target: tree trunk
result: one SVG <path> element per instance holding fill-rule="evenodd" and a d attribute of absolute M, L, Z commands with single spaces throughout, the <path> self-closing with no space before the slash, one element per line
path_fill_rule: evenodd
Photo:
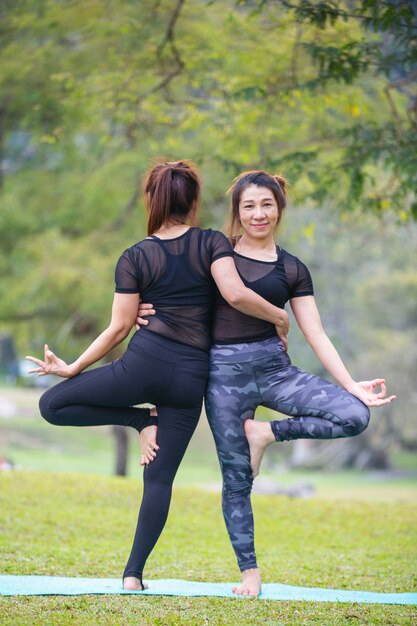
<path fill-rule="evenodd" d="M 113 433 L 115 438 L 116 444 L 116 458 L 115 475 L 122 476 L 126 476 L 127 472 L 128 448 L 128 435 L 126 427 L 118 425 L 114 425 L 113 428 Z"/>
<path fill-rule="evenodd" d="M 6 125 L 6 103 L 2 102 L 0 105 L 0 190 L 4 189 L 3 188 L 4 182 L 4 169 L 3 171 L 4 163 L 4 148 Z"/>

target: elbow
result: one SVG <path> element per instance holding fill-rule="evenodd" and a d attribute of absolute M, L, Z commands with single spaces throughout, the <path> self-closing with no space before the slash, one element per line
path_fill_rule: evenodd
<path fill-rule="evenodd" d="M 131 330 L 133 325 L 128 325 L 130 326 L 125 326 L 119 329 L 118 335 L 117 338 L 119 342 L 123 341 L 129 334 Z"/>
<path fill-rule="evenodd" d="M 129 334 L 133 324 L 121 324 L 119 325 L 110 325 L 108 329 L 109 335 L 110 333 L 111 338 L 115 343 L 119 343 L 125 339 Z"/>
<path fill-rule="evenodd" d="M 228 291 L 225 297 L 229 305 L 234 308 L 238 308 L 244 303 L 245 299 L 245 293 L 247 289 L 244 287 L 236 286 L 236 287 Z"/>

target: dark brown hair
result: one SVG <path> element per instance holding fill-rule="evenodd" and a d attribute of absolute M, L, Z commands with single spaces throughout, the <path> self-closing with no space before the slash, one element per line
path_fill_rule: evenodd
<path fill-rule="evenodd" d="M 193 218 L 199 204 L 201 184 L 197 168 L 191 161 L 183 160 L 179 161 L 156 161 L 147 173 L 144 183 L 144 189 L 146 204 L 148 211 L 148 235 L 158 231 L 164 223 L 186 223 L 187 219 Z"/>
<path fill-rule="evenodd" d="M 253 185 L 270 189 L 274 195 L 278 208 L 278 217 L 277 226 L 281 220 L 283 211 L 286 206 L 286 187 L 287 183 L 284 177 L 280 175 L 273 175 L 261 170 L 244 172 L 235 178 L 227 193 L 232 193 L 229 222 L 226 227 L 226 232 L 229 238 L 232 238 L 240 228 L 239 209 L 239 205 L 242 193 L 248 186 Z"/>

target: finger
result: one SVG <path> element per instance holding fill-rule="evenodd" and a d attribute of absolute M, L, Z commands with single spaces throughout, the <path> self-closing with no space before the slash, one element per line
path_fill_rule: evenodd
<path fill-rule="evenodd" d="M 384 381 L 383 380 L 377 379 L 378 380 L 371 381 L 372 388 L 379 387 L 381 388 L 381 391 L 376 394 L 375 393 L 376 397 L 378 397 L 382 398 L 386 396 L 386 386 Z"/>
<path fill-rule="evenodd" d="M 31 356 L 26 356 L 25 359 L 33 362 L 38 365 L 42 367 L 45 365 L 44 361 L 41 360 Z"/>
<path fill-rule="evenodd" d="M 371 381 L 370 381 L 372 386 L 377 386 L 381 385 L 386 382 L 385 379 L 383 379 L 377 378 L 379 379 L 375 379 Z"/>
<path fill-rule="evenodd" d="M 38 368 L 36 369 L 32 369 L 28 370 L 28 372 L 29 374 L 34 373 L 38 373 L 44 370 L 40 369 L 42 368 Z"/>
<path fill-rule="evenodd" d="M 380 385 L 381 389 L 381 392 L 383 392 L 385 396 L 386 394 L 386 384 L 383 382 L 382 381 Z"/>
<path fill-rule="evenodd" d="M 385 404 L 388 403 L 390 403 L 395 400 L 396 400 L 397 397 L 394 395 L 391 396 L 381 401 Z"/>
<path fill-rule="evenodd" d="M 149 321 L 144 319 L 140 317 L 138 317 L 137 319 L 136 317 L 136 322 L 139 326 L 148 325 L 149 323 Z"/>
<path fill-rule="evenodd" d="M 372 401 L 371 406 L 380 407 L 378 406 L 383 406 L 387 404 L 389 404 L 394 400 L 396 399 L 396 396 L 390 396 L 389 398 L 381 399 Z"/>
<path fill-rule="evenodd" d="M 52 363 L 50 364 L 54 363 L 58 365 L 60 360 L 52 351 L 48 351 L 48 355 Z"/>
<path fill-rule="evenodd" d="M 154 310 L 153 307 L 153 305 L 149 303 L 143 304 L 141 303 L 138 310 L 141 311 L 145 310 L 148 311 Z"/>
<path fill-rule="evenodd" d="M 279 335 L 279 336 L 283 344 L 286 351 L 288 351 L 288 342 L 287 337 L 283 334 Z"/>

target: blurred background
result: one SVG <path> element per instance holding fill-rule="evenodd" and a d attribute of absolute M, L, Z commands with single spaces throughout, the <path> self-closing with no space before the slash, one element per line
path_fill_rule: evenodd
<path fill-rule="evenodd" d="M 229 204 L 224 194 L 236 174 L 245 169 L 263 168 L 286 175 L 290 183 L 290 201 L 278 239 L 280 244 L 309 265 L 325 328 L 355 379 L 386 377 L 389 391 L 399 397 L 395 403 L 372 411 L 371 426 L 357 439 L 332 442 L 296 441 L 269 448 L 257 490 L 303 496 L 344 497 L 349 490 L 368 498 L 415 497 L 417 482 L 417 350 L 416 333 L 417 311 L 417 16 L 415 2 L 356 0 L 346 2 L 197 0 L 1 0 L 0 13 L 0 467 L 140 476 L 136 436 L 119 429 L 54 428 L 40 418 L 36 404 L 43 386 L 56 381 L 28 376 L 24 354 L 42 355 L 44 342 L 68 362 L 80 354 L 108 323 L 113 295 L 114 266 L 121 252 L 145 236 L 145 218 L 141 194 L 141 178 L 154 157 L 189 158 L 197 163 L 203 175 L 202 226 L 222 228 Z M 178 481 L 220 489 L 220 473 L 204 414 L 178 476 Z M 293 322 L 289 339 L 292 362 L 317 374 L 326 375 Z M 256 417 L 267 420 L 271 414 L 261 408 Z M 122 345 L 108 359 L 115 359 L 123 349 Z"/>

